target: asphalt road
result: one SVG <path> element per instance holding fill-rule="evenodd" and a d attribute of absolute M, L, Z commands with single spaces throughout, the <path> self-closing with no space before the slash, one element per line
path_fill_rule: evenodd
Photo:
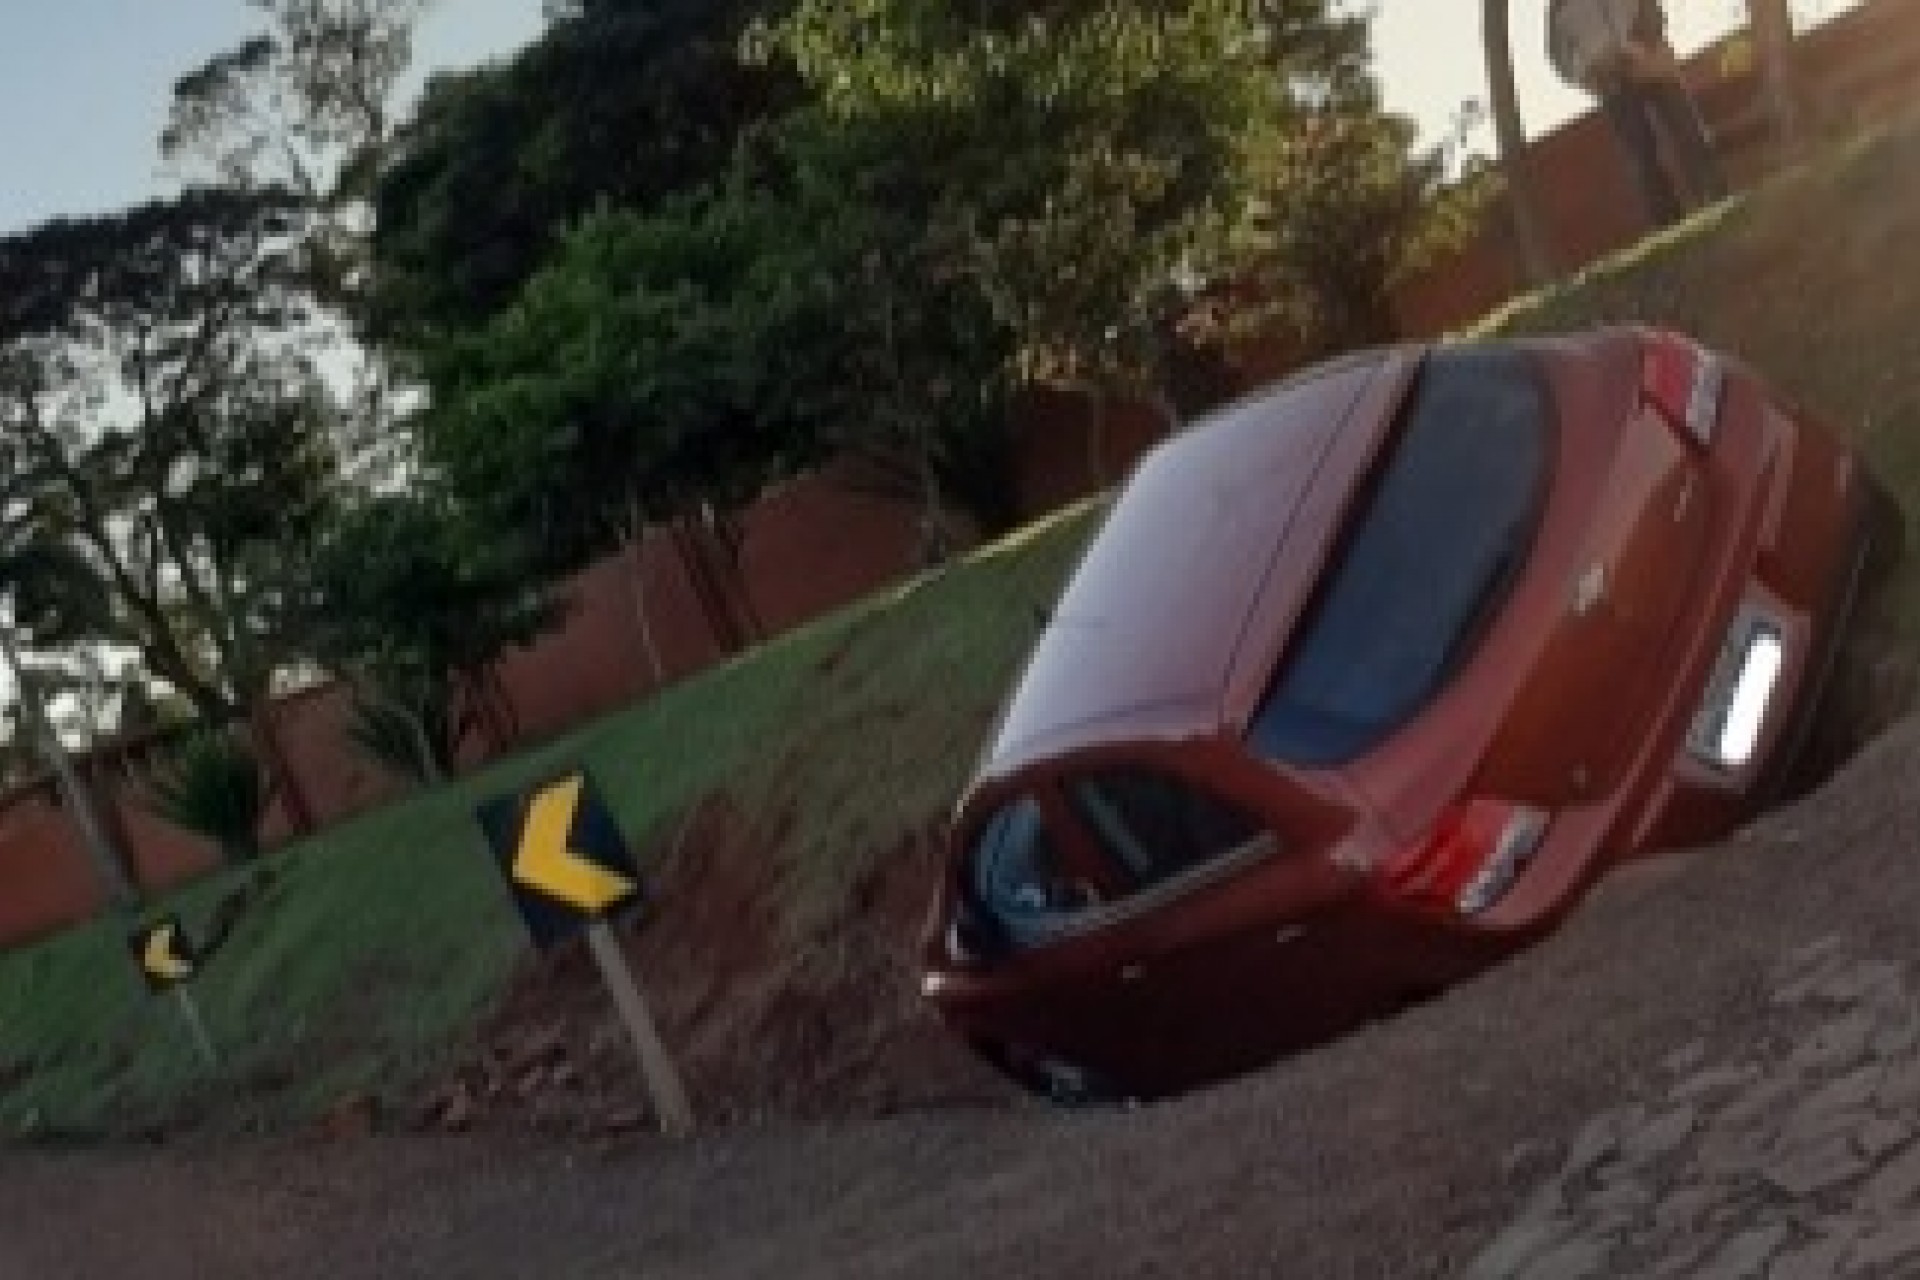
<path fill-rule="evenodd" d="M 1819 1169 L 1784 1189 L 1768 1173 L 1772 1139 L 1747 1141 L 1730 1115 L 1781 1126 L 1842 1075 L 1920 1069 L 1920 1012 L 1904 1002 L 1920 949 L 1920 730 L 1910 723 L 1876 745 L 1825 790 L 1726 845 L 1621 872 L 1554 940 L 1471 986 L 1320 1053 L 1204 1095 L 1130 1114 L 1080 1116 L 1025 1109 L 929 1112 L 830 1128 L 733 1131 L 676 1148 L 650 1141 L 593 1154 L 510 1135 L 0 1154 L 0 1280 L 83 1278 L 623 1277 L 800 1280 L 809 1277 L 1375 1277 L 1659 1275 L 1671 1228 L 1708 1273 L 1762 1275 L 1843 1230 L 1849 1184 Z M 1853 1096 L 1846 1124 L 1877 1125 L 1878 1154 L 1847 1174 L 1863 1185 L 1910 1154 L 1920 1197 L 1920 1150 Z M 1819 1274 L 1904 1274 L 1897 1247 L 1858 1222 L 1860 1244 Z M 1867 1025 L 1853 1063 L 1796 1064 L 1802 1046 L 1833 1037 L 1837 1018 Z M 1836 956 L 1842 984 L 1872 989 L 1849 1010 L 1789 986 Z M 1676 1228 L 1660 1208 L 1746 1177 L 1765 1194 L 1727 1195 Z M 1728 1170 L 1693 1147 L 1730 1128 L 1752 1167 Z"/>

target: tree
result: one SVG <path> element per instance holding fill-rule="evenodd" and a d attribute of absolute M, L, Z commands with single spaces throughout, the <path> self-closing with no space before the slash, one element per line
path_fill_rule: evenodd
<path fill-rule="evenodd" d="M 505 540 L 474 538 L 444 502 L 430 494 L 375 495 L 340 511 L 325 528 L 313 556 L 311 610 L 302 636 L 312 659 L 347 680 L 354 690 L 363 730 L 377 738 L 383 725 L 393 725 L 411 772 L 425 781 L 438 782 L 454 770 L 462 743 L 502 708 L 494 667 L 507 649 L 528 644 L 560 619 L 558 606 Z"/>
<path fill-rule="evenodd" d="M 176 81 L 160 145 L 163 156 L 195 178 L 233 188 L 280 188 L 314 205 L 361 197 L 394 132 L 390 101 L 411 59 L 413 26 L 433 0 L 248 0 L 266 21 L 266 30 L 213 57 Z"/>
<path fill-rule="evenodd" d="M 1519 111 L 1509 30 L 1509 0 L 1482 0 L 1483 43 L 1492 117 L 1495 127 L 1499 164 L 1505 187 L 1505 200 L 1525 283 L 1539 287 L 1552 279 L 1554 271 L 1531 172 L 1528 146 Z"/>
<path fill-rule="evenodd" d="M 1236 203 L 1248 194 L 1248 130 L 1269 126 L 1286 104 L 1274 67 L 1241 6 L 1201 0 L 1151 8 L 1078 0 L 1033 6 L 943 6 L 915 0 L 801 1 L 779 37 L 809 85 L 827 126 L 867 137 L 860 159 L 886 173 L 889 199 L 903 191 L 935 258 L 944 256 L 973 279 L 1014 339 L 1014 379 L 1157 393 L 1161 350 L 1179 279 L 1208 279 L 1221 267 Z M 932 153 L 943 161 L 920 172 L 895 172 Z"/>
<path fill-rule="evenodd" d="M 542 552 L 541 570 L 567 572 L 611 548 L 633 545 L 648 524 L 672 522 L 716 533 L 737 562 L 738 546 L 726 518 L 771 481 L 820 460 L 815 401 L 805 378 L 825 375 L 828 366 L 805 355 L 836 331 L 825 278 L 787 273 L 788 257 L 772 247 L 798 234 L 789 211 L 731 186 L 685 200 L 663 213 L 611 212 L 588 219 L 509 307 L 478 333 L 443 343 L 429 355 L 434 404 L 420 419 L 423 459 L 479 528 L 522 530 Z M 738 593 L 713 605 L 722 639 L 743 639 L 758 628 Z"/>
<path fill-rule="evenodd" d="M 337 475 L 337 407 L 307 343 L 314 314 L 311 298 L 287 257 L 298 232 L 298 203 L 283 192 L 198 190 L 115 214 L 52 223 L 0 242 L 0 422 L 14 466 L 38 480 L 18 501 L 39 545 L 60 552 L 64 572 L 51 578 L 43 610 L 60 643 L 129 648 L 139 654 L 148 673 L 189 700 L 212 724 L 260 713 L 292 652 L 286 628 L 303 585 L 298 572 Z M 304 812 L 264 721 L 255 726 L 297 824 Z"/>
<path fill-rule="evenodd" d="M 3 460 L 7 465 L 0 473 L 0 600 L 6 601 L 8 616 L 0 626 L 0 668 L 13 687 L 13 713 L 0 759 L 8 784 L 20 782 L 43 761 L 55 775 L 63 802 L 75 821 L 84 851 L 92 863 L 108 898 L 123 906 L 138 897 L 123 854 L 99 812 L 95 796 L 73 762 L 52 721 L 39 673 L 22 658 L 21 642 L 57 632 L 63 624 L 47 614 L 50 605 L 69 596 L 77 575 L 68 549 L 46 539 L 31 521 L 32 496 L 38 477 L 16 454 Z"/>
<path fill-rule="evenodd" d="M 876 193 L 879 203 L 918 231 L 919 253 L 889 247 L 893 261 L 937 278 L 960 274 L 1011 338 L 1009 382 L 1078 386 L 1100 403 L 1113 394 L 1146 398 L 1176 418 L 1167 386 L 1171 359 L 1200 298 L 1244 297 L 1249 271 L 1284 294 L 1282 310 L 1297 327 L 1335 323 L 1316 343 L 1381 338 L 1391 329 L 1382 300 L 1430 206 L 1440 166 L 1412 151 L 1412 130 L 1382 114 L 1367 64 L 1364 24 L 1316 0 L 1249 6 L 1217 0 L 1142 6 L 1095 0 L 953 6 L 917 0 L 801 0 L 775 40 L 793 59 L 815 100 L 796 120 L 842 144 L 823 151 L 839 169 L 831 185 Z M 1337 314 L 1344 298 L 1362 298 L 1365 317 Z M 1337 229 L 1340 250 L 1327 252 L 1322 240 Z"/>
<path fill-rule="evenodd" d="M 1749 29 L 1759 50 L 1765 92 L 1776 138 L 1782 145 L 1790 147 L 1799 139 L 1802 127 L 1797 77 L 1793 68 L 1794 27 L 1789 0 L 1746 0 Z"/>
<path fill-rule="evenodd" d="M 505 309 L 579 220 L 601 207 L 656 211 L 667 201 L 714 183 L 730 168 L 740 139 L 794 104 L 797 82 L 783 62 L 744 63 L 737 52 L 744 30 L 785 0 L 597 0 L 559 7 L 545 36 L 506 63 L 434 80 L 379 183 L 373 244 L 378 278 L 377 333 L 403 348 L 417 349 L 441 334 L 471 332 Z"/>

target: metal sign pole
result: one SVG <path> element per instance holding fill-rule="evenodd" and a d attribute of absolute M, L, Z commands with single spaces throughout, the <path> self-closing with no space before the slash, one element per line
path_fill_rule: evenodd
<path fill-rule="evenodd" d="M 696 1125 L 688 1099 L 624 953 L 604 918 L 593 918 L 585 929 L 594 959 L 611 994 L 635 1050 L 664 1133 L 671 1138 L 683 1138 L 691 1135 Z"/>
<path fill-rule="evenodd" d="M 184 984 L 173 986 L 172 991 L 177 1007 L 204 1066 L 210 1070 L 218 1065 L 218 1054 L 199 1008 L 188 987 Z"/>

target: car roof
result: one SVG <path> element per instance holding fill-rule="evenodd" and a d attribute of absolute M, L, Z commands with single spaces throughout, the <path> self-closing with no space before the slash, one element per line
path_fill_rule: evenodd
<path fill-rule="evenodd" d="M 1367 351 L 1252 393 L 1164 442 L 1143 458 L 1092 542 L 1037 644 L 989 748 L 983 774 L 1004 776 L 1045 758 L 1120 741 L 1213 735 L 1244 721 L 1265 683 L 1273 654 L 1248 636 L 1281 634 L 1303 606 L 1350 498 L 1424 353 L 1419 347 Z"/>

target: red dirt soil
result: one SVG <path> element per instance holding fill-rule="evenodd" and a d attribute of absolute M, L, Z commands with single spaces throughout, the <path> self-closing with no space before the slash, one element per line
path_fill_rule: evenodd
<path fill-rule="evenodd" d="M 657 907 L 616 928 L 704 1124 L 873 1116 L 905 1109 L 1006 1103 L 1014 1095 L 941 1029 L 914 991 L 914 956 L 938 845 L 919 838 L 896 850 L 852 896 L 846 916 L 808 937 L 795 937 L 782 913 L 777 854 L 723 802 L 698 806 L 654 890 Z M 584 945 L 574 942 L 526 962 L 465 1061 L 417 1109 L 421 1124 L 447 1130 L 524 1119 L 545 1130 L 589 1136 L 623 1131 L 648 1123 L 635 1060 Z"/>

